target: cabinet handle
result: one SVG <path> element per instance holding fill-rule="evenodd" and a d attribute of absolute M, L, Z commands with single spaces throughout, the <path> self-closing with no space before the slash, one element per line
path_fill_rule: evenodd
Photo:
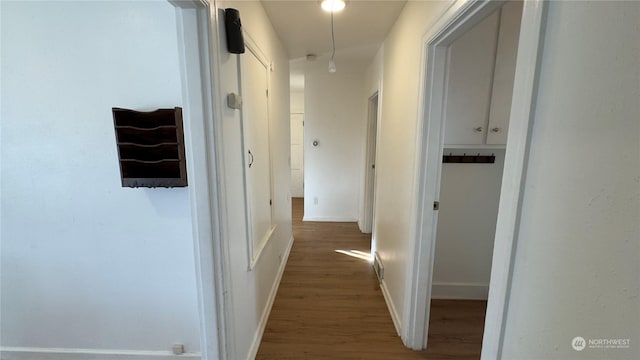
<path fill-rule="evenodd" d="M 248 168 L 249 167 L 250 169 L 253 164 L 254 162 L 254 157 L 250 150 L 248 152 L 249 158 L 250 156 Z"/>
<path fill-rule="evenodd" d="M 477 132 L 481 132 L 483 131 L 483 127 L 477 127 L 473 129 L 475 130 L 473 131 Z"/>
<path fill-rule="evenodd" d="M 499 127 L 495 127 L 490 130 L 494 133 L 496 133 L 500 132 L 500 128 Z"/>

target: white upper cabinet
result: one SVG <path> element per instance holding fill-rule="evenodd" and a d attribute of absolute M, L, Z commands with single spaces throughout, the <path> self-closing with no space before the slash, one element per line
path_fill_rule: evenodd
<path fill-rule="evenodd" d="M 502 8 L 489 16 L 464 34 L 450 45 L 448 55 L 448 76 L 445 111 L 445 144 L 451 147 L 457 145 L 506 145 L 506 139 L 510 109 L 522 7 L 521 2 L 507 2 Z"/>
<path fill-rule="evenodd" d="M 459 38 L 449 46 L 448 61 L 449 69 L 446 101 L 445 144 L 483 144 L 486 136 L 486 128 L 488 120 L 495 55 L 499 22 L 499 13 L 494 13 Z"/>
<path fill-rule="evenodd" d="M 506 144 L 512 98 L 520 26 L 522 10 L 522 3 L 513 1 L 507 3 L 502 7 L 494 74 L 487 138 L 486 144 Z"/>

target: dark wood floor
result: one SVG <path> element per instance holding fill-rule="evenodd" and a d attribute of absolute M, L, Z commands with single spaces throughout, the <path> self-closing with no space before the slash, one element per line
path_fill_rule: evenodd
<path fill-rule="evenodd" d="M 341 249 L 356 255 L 370 252 L 370 236 L 360 233 L 355 223 L 302 223 L 303 199 L 293 199 L 293 231 L 295 240 L 256 359 L 275 360 L 300 359 L 382 359 L 386 360 L 417 359 L 479 359 L 486 301 L 474 301 L 433 300 L 429 339 L 429 351 L 415 352 L 404 347 L 396 333 L 373 269 L 366 260 L 336 252 Z"/>

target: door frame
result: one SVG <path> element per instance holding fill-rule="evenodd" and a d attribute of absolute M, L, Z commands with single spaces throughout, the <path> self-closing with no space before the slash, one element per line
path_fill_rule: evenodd
<path fill-rule="evenodd" d="M 217 32 L 219 21 L 215 0 L 168 0 L 176 9 L 179 60 L 182 92 L 184 107 L 187 168 L 190 182 L 188 189 L 190 197 L 198 310 L 201 360 L 223 360 L 234 358 L 234 334 L 232 316 L 231 285 L 229 258 L 229 245 L 225 240 L 222 217 L 224 179 L 220 175 L 223 165 L 221 130 L 222 108 L 219 67 L 217 63 L 220 46 Z"/>
<path fill-rule="evenodd" d="M 376 163 L 378 128 L 378 121 L 380 114 L 379 110 L 380 106 L 380 93 L 377 89 L 367 100 L 367 113 L 366 136 L 365 155 L 364 178 L 363 201 L 363 210 L 360 225 L 360 230 L 364 233 L 372 233 L 375 216 L 375 173 L 370 176 L 371 165 Z M 372 148 L 375 149 L 372 154 Z"/>
<path fill-rule="evenodd" d="M 446 92 L 446 79 L 447 47 L 457 38 L 503 4 L 503 1 L 456 0 L 451 3 L 441 16 L 422 38 L 422 62 L 417 147 L 419 152 L 416 162 L 416 200 L 413 257 L 410 257 L 406 302 L 402 337 L 405 344 L 414 350 L 427 348 L 436 230 L 438 217 L 432 206 L 439 198 L 444 140 L 444 100 Z M 537 91 L 540 57 L 543 42 L 547 4 L 542 0 L 531 0 L 524 3 L 519 42 L 505 161 L 497 221 L 481 359 L 500 359 L 502 351 L 515 252 L 519 230 L 523 190 L 526 180 L 526 173 Z"/>

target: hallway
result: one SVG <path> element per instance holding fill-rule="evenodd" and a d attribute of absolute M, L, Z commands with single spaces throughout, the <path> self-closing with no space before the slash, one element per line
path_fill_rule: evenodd
<path fill-rule="evenodd" d="M 404 347 L 396 333 L 372 267 L 364 257 L 370 250 L 370 235 L 360 233 L 355 223 L 302 223 L 303 199 L 293 198 L 292 202 L 294 243 L 256 359 L 272 360 L 305 359 L 479 359 L 486 301 L 433 300 L 431 327 L 428 351 L 414 352 Z M 342 250 L 349 254 L 340 253 L 335 250 Z"/>

